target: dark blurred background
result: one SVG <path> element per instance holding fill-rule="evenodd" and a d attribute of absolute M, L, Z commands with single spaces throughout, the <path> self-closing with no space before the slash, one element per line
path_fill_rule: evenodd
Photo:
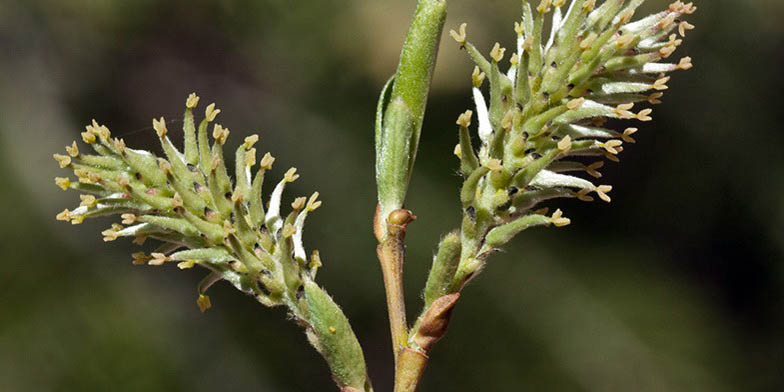
<path fill-rule="evenodd" d="M 134 146 L 155 149 L 151 117 L 180 118 L 186 95 L 193 91 L 224 110 L 218 120 L 232 130 L 229 149 L 249 133 L 260 132 L 260 149 L 278 156 L 274 178 L 294 164 L 302 175 L 289 196 L 321 191 L 325 206 L 309 219 L 306 244 L 321 250 L 325 263 L 318 279 L 343 306 L 363 344 L 377 391 L 390 391 L 390 351 L 382 285 L 369 226 L 375 198 L 372 133 L 376 94 L 393 70 L 415 1 L 347 0 L 272 0 L 192 1 L 0 0 L 0 256 L 0 391 L 333 391 L 326 366 L 281 309 L 266 309 L 223 283 L 210 290 L 214 307 L 202 316 L 195 305 L 195 287 L 203 272 L 132 266 L 128 240 L 104 244 L 98 233 L 112 222 L 104 219 L 75 227 L 54 221 L 55 213 L 79 203 L 76 192 L 60 192 L 52 178 L 65 175 L 50 157 L 72 141 L 93 117 Z M 605 182 L 614 185 L 613 204 L 558 202 L 574 223 L 563 230 L 528 230 L 503 254 L 493 257 L 485 273 L 466 290 L 447 337 L 434 351 L 422 391 L 779 391 L 784 389 L 784 188 L 780 93 L 784 60 L 784 6 L 780 0 L 702 1 L 691 21 L 697 26 L 676 54 L 694 57 L 695 69 L 675 75 L 664 103 L 655 108 L 655 121 L 641 125 L 637 144 L 626 146 L 622 164 L 605 167 Z M 446 37 L 441 52 L 409 202 L 420 219 L 410 227 L 407 292 L 411 318 L 420 306 L 419 295 L 438 237 L 457 226 L 459 220 L 457 162 L 451 154 L 456 140 L 455 117 L 469 106 L 470 60 Z M 451 1 L 447 29 L 469 21 L 469 37 L 485 52 L 497 40 L 512 47 L 512 25 L 520 14 L 519 0 Z M 650 0 L 640 15 L 663 7 L 669 2 Z"/>

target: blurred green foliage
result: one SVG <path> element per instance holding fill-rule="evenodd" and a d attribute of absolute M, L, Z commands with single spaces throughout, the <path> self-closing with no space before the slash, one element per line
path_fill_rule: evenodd
<path fill-rule="evenodd" d="M 58 192 L 51 179 L 60 173 L 50 155 L 72 141 L 93 116 L 134 146 L 156 149 L 148 120 L 154 116 L 179 117 L 184 97 L 193 90 L 225 110 L 220 121 L 232 129 L 232 146 L 251 132 L 261 132 L 260 150 L 269 150 L 279 158 L 274 179 L 292 164 L 303 174 L 291 195 L 319 188 L 325 203 L 309 224 L 306 241 L 321 250 L 325 263 L 319 278 L 344 308 L 364 346 L 377 390 L 387 390 L 391 380 L 386 314 L 370 225 L 374 201 L 372 122 L 377 91 L 393 70 L 413 2 L 238 0 L 220 2 L 5 0 L 0 2 L 0 166 L 2 218 L 0 225 L 0 304 L 0 389 L 10 391 L 189 391 L 214 390 L 317 391 L 332 385 L 325 365 L 281 310 L 267 310 L 223 284 L 211 290 L 214 308 L 202 316 L 194 303 L 199 273 L 130 265 L 131 244 L 102 244 L 96 222 L 73 227 L 54 221 L 54 214 L 77 203 L 76 194 Z M 784 10 L 778 0 L 700 2 L 693 31 L 678 54 L 694 57 L 695 69 L 676 76 L 663 104 L 655 108 L 655 121 L 642 127 L 636 144 L 624 151 L 622 163 L 603 170 L 614 188 L 612 205 L 559 203 L 574 221 L 566 230 L 529 230 L 466 291 L 446 339 L 437 347 L 423 384 L 423 391 L 529 390 L 570 391 L 768 391 L 784 389 L 784 268 L 784 155 L 777 94 L 782 81 L 784 29 L 777 23 Z M 453 119 L 469 106 L 470 64 L 452 43 L 444 42 L 408 203 L 420 219 L 409 228 L 407 299 L 412 315 L 420 306 L 419 294 L 437 239 L 459 223 L 457 160 L 450 155 L 457 137 Z M 477 46 L 487 51 L 497 37 L 508 37 L 519 12 L 518 0 L 452 1 L 447 29 L 467 20 Z M 644 13 L 662 6 L 651 0 Z"/>

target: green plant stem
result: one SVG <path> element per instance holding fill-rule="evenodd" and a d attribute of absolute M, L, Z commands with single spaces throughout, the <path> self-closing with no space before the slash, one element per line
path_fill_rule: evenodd
<path fill-rule="evenodd" d="M 385 286 L 393 352 L 396 364 L 400 351 L 407 346 L 408 335 L 403 285 L 403 270 L 405 258 L 405 249 L 404 244 L 406 227 L 415 217 L 407 210 L 396 210 L 386 219 L 382 219 L 379 208 L 375 217 L 376 233 L 386 232 L 386 236 L 379 239 L 379 244 L 377 248 L 377 252 L 381 267 Z M 386 220 L 386 228 L 379 227 Z"/>
<path fill-rule="evenodd" d="M 379 244 L 377 251 L 384 279 L 395 365 L 395 391 L 414 391 L 425 367 L 427 356 L 408 348 L 408 330 L 403 289 L 403 271 L 405 256 L 405 234 L 407 225 L 415 218 L 411 212 L 403 208 L 415 160 L 431 82 L 446 15 L 446 0 L 419 0 L 401 52 L 400 61 L 392 82 L 391 91 L 387 100 L 387 85 L 382 92 L 376 116 L 376 174 L 379 204 L 374 219 L 374 231 Z"/>

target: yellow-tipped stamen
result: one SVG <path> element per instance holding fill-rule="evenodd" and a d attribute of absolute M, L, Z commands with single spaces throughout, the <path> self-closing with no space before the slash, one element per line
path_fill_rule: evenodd
<path fill-rule="evenodd" d="M 557 143 L 557 147 L 563 154 L 568 153 L 571 149 L 572 145 L 572 141 L 571 136 L 567 135 Z"/>
<path fill-rule="evenodd" d="M 67 190 L 71 187 L 71 182 L 70 178 L 64 177 L 56 177 L 55 180 L 55 184 L 63 190 Z"/>
<path fill-rule="evenodd" d="M 626 129 L 625 129 L 622 135 L 622 139 L 624 142 L 631 143 L 636 143 L 636 140 L 630 136 L 632 135 L 638 131 L 638 129 L 636 128 L 628 128 Z"/>
<path fill-rule="evenodd" d="M 615 155 L 619 153 L 618 149 L 616 148 L 622 145 L 622 140 L 612 139 L 600 144 L 599 143 L 599 147 L 603 148 L 609 153 Z"/>
<path fill-rule="evenodd" d="M 170 261 L 170 258 L 163 253 L 159 253 L 153 252 L 155 253 L 151 253 L 152 259 L 148 261 L 148 265 L 159 266 L 164 264 L 165 262 Z"/>
<path fill-rule="evenodd" d="M 602 174 L 600 172 L 596 171 L 604 166 L 604 161 L 598 161 L 586 166 L 586 172 L 590 175 L 595 178 L 601 178 Z"/>
<path fill-rule="evenodd" d="M 291 206 L 293 210 L 298 211 L 302 209 L 305 205 L 307 201 L 307 197 L 301 197 L 297 198 L 292 202 Z"/>
<path fill-rule="evenodd" d="M 249 136 L 244 139 L 244 146 L 246 150 L 250 150 L 253 146 L 259 140 L 259 136 L 258 134 L 254 134 L 250 136 Z"/>
<path fill-rule="evenodd" d="M 458 31 L 452 30 L 450 30 L 449 34 L 461 47 L 465 46 L 467 37 L 466 29 L 467 25 L 467 23 L 463 23 L 459 26 Z"/>
<path fill-rule="evenodd" d="M 216 109 L 215 104 L 216 103 L 211 103 L 206 107 L 205 112 L 205 119 L 209 122 L 210 122 L 214 121 L 217 116 L 221 111 L 220 109 Z"/>
<path fill-rule="evenodd" d="M 197 305 L 199 308 L 200 312 L 204 313 L 207 310 L 212 306 L 210 299 L 210 297 L 200 293 L 197 299 Z"/>
<path fill-rule="evenodd" d="M 296 181 L 299 177 L 299 176 L 300 175 L 296 174 L 297 170 L 295 167 L 291 167 L 284 175 L 284 180 L 289 183 Z"/>
<path fill-rule="evenodd" d="M 165 120 L 162 116 L 159 120 L 153 119 L 153 127 L 157 134 L 159 138 L 161 138 L 165 137 L 168 131 L 166 127 Z"/>
<path fill-rule="evenodd" d="M 71 164 L 72 160 L 70 156 L 58 154 L 53 154 L 53 158 L 57 161 L 60 167 L 61 168 L 65 168 L 69 166 Z"/>
<path fill-rule="evenodd" d="M 186 100 L 186 108 L 191 109 L 195 108 L 198 104 L 199 100 L 199 97 L 195 94 L 197 93 L 191 93 Z"/>
<path fill-rule="evenodd" d="M 213 137 L 218 144 L 223 145 L 224 145 L 227 140 L 230 133 L 229 129 L 224 127 L 219 124 L 215 124 L 214 128 L 213 129 Z"/>
<path fill-rule="evenodd" d="M 585 102 L 585 98 L 581 97 L 579 98 L 573 99 L 568 102 L 566 106 L 570 110 L 576 110 L 580 108 Z"/>
<path fill-rule="evenodd" d="M 493 47 L 490 53 L 490 57 L 497 63 L 501 62 L 504 56 L 506 49 L 501 47 L 499 43 L 497 42 L 496 42 Z"/>
<path fill-rule="evenodd" d="M 136 221 L 136 215 L 135 215 L 131 213 L 126 213 L 121 215 L 122 220 L 121 223 L 128 225 L 134 224 Z"/>
<path fill-rule="evenodd" d="M 473 113 L 471 110 L 467 110 L 467 111 L 463 113 L 459 116 L 457 121 L 456 123 L 462 127 L 467 128 L 470 126 L 472 118 Z"/>
<path fill-rule="evenodd" d="M 608 203 L 611 202 L 611 198 L 606 194 L 608 193 L 613 189 L 612 186 L 606 185 L 601 185 L 597 187 L 596 187 L 595 191 L 599 197 L 599 198 Z"/>
<path fill-rule="evenodd" d="M 319 192 L 314 192 L 309 199 L 307 203 L 307 208 L 309 211 L 313 211 L 317 209 L 322 205 L 322 201 L 318 200 L 319 194 L 320 196 Z"/>
<path fill-rule="evenodd" d="M 84 194 L 79 196 L 81 201 L 80 205 L 88 208 L 92 208 L 96 207 L 97 203 L 97 199 L 92 195 L 84 195 Z"/>
<path fill-rule="evenodd" d="M 559 227 L 563 227 L 568 225 L 572 222 L 569 218 L 563 217 L 563 212 L 559 209 L 557 209 L 552 215 L 550 219 L 550 221 L 554 226 Z"/>
<path fill-rule="evenodd" d="M 143 265 L 147 263 L 150 259 L 144 252 L 136 252 L 132 254 L 132 256 L 133 262 L 132 260 L 133 265 Z"/>
<path fill-rule="evenodd" d="M 266 153 L 262 158 L 260 163 L 260 167 L 265 170 L 270 170 L 275 160 L 275 159 L 270 153 Z"/>

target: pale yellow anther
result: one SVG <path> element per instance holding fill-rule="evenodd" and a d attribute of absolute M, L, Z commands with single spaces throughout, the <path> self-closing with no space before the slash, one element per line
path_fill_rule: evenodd
<path fill-rule="evenodd" d="M 108 242 L 116 240 L 118 237 L 117 231 L 116 231 L 112 228 L 113 229 L 108 229 L 101 232 L 103 236 L 103 240 L 104 242 Z"/>
<path fill-rule="evenodd" d="M 214 121 L 217 116 L 221 111 L 220 109 L 216 109 L 215 104 L 216 103 L 211 103 L 206 107 L 205 112 L 205 119 L 209 122 L 210 122 Z"/>
<path fill-rule="evenodd" d="M 656 104 L 660 104 L 663 102 L 659 99 L 663 97 L 664 93 L 660 92 L 655 92 L 651 94 L 650 94 L 648 98 L 648 102 L 651 104 L 656 105 Z"/>
<path fill-rule="evenodd" d="M 136 252 L 132 254 L 132 256 L 133 262 L 132 260 L 133 265 L 143 265 L 147 263 L 150 259 L 144 252 Z"/>
<path fill-rule="evenodd" d="M 162 116 L 160 119 L 161 120 L 153 119 L 153 127 L 159 137 L 161 138 L 165 137 L 168 131 L 166 127 L 165 120 Z"/>
<path fill-rule="evenodd" d="M 543 14 L 551 11 L 551 8 L 552 0 L 542 0 L 538 7 L 537 6 L 537 11 L 541 14 Z"/>
<path fill-rule="evenodd" d="M 245 157 L 245 165 L 249 167 L 255 166 L 256 162 L 256 150 L 255 148 L 251 148 L 246 152 Z"/>
<path fill-rule="evenodd" d="M 242 201 L 243 199 L 243 195 L 239 192 L 234 192 L 231 196 L 231 202 L 236 204 Z"/>
<path fill-rule="evenodd" d="M 84 222 L 85 216 L 83 215 L 73 215 L 72 213 L 71 218 L 71 224 L 74 225 L 82 224 Z"/>
<path fill-rule="evenodd" d="M 187 97 L 186 102 L 186 108 L 191 109 L 195 108 L 198 104 L 199 100 L 199 97 L 195 94 L 197 93 L 192 93 Z"/>
<path fill-rule="evenodd" d="M 579 98 L 573 99 L 568 102 L 566 106 L 570 110 L 576 110 L 580 108 L 586 102 L 585 98 L 581 97 Z"/>
<path fill-rule="evenodd" d="M 515 22 L 514 25 L 514 30 L 518 36 L 522 36 L 524 32 L 524 28 L 523 24 L 519 22 Z"/>
<path fill-rule="evenodd" d="M 692 68 L 693 66 L 691 57 L 683 57 L 679 62 L 677 66 L 678 69 L 683 70 L 687 70 Z"/>
<path fill-rule="evenodd" d="M 126 213 L 121 215 L 122 220 L 121 222 L 126 225 L 130 225 L 136 222 L 137 216 L 131 213 Z"/>
<path fill-rule="evenodd" d="M 510 58 L 510 60 L 509 61 L 512 66 L 517 66 L 519 62 L 519 57 L 515 52 Z"/>
<path fill-rule="evenodd" d="M 533 46 L 533 44 L 532 37 L 529 37 L 523 42 L 522 47 L 523 51 L 527 53 L 530 52 Z"/>
<path fill-rule="evenodd" d="M 634 11 L 630 9 L 627 9 L 620 14 L 619 13 L 618 20 L 618 25 L 624 25 L 630 22 L 633 17 L 634 13 Z"/>
<path fill-rule="evenodd" d="M 456 144 L 454 149 L 452 153 L 460 159 L 462 159 L 462 149 L 460 144 Z"/>
<path fill-rule="evenodd" d="M 602 161 L 598 161 L 586 166 L 586 172 L 590 175 L 595 178 L 601 178 L 602 174 L 597 170 L 604 166 L 604 162 Z"/>
<path fill-rule="evenodd" d="M 292 209 L 297 211 L 303 209 L 307 201 L 307 197 L 298 197 L 293 201 L 291 205 Z"/>
<path fill-rule="evenodd" d="M 212 306 L 211 304 L 210 297 L 200 293 L 197 299 L 197 305 L 199 308 L 200 312 L 204 313 L 207 310 Z"/>
<path fill-rule="evenodd" d="M 587 202 L 590 202 L 594 201 L 594 198 L 587 195 L 592 191 L 588 188 L 584 188 L 579 191 L 575 195 L 579 200 Z"/>
<path fill-rule="evenodd" d="M 651 88 L 652 88 L 659 91 L 667 90 L 669 88 L 666 84 L 670 79 L 669 75 L 656 80 L 651 86 Z"/>
<path fill-rule="evenodd" d="M 320 252 L 317 250 L 313 250 L 310 260 L 309 267 L 312 270 L 320 268 L 322 265 L 322 261 L 320 257 Z"/>
<path fill-rule="evenodd" d="M 118 153 L 123 153 L 126 147 L 126 145 L 124 141 L 125 140 L 120 138 L 116 138 L 114 139 L 113 140 L 113 145 L 115 149 Z"/>
<path fill-rule="evenodd" d="M 213 137 L 217 143 L 221 144 L 219 145 L 224 145 L 227 140 L 230 133 L 229 129 L 224 127 L 219 124 L 215 124 L 213 130 Z"/>
<path fill-rule="evenodd" d="M 499 63 L 501 62 L 504 56 L 506 49 L 501 47 L 499 43 L 497 42 L 496 42 L 493 47 L 490 53 L 490 57 L 492 58 L 494 62 Z"/>
<path fill-rule="evenodd" d="M 83 194 L 79 196 L 81 201 L 80 205 L 88 208 L 92 208 L 96 207 L 97 203 L 97 199 L 92 195 L 87 194 Z"/>
<path fill-rule="evenodd" d="M 458 31 L 452 30 L 450 30 L 449 34 L 456 42 L 462 46 L 464 46 L 466 42 L 467 35 L 466 31 L 467 23 L 463 23 L 459 26 Z"/>
<path fill-rule="evenodd" d="M 308 200 L 307 204 L 307 208 L 309 211 L 313 211 L 317 209 L 322 205 L 322 201 L 318 200 L 319 194 L 320 196 L 319 192 L 314 192 Z"/>
<path fill-rule="evenodd" d="M 132 243 L 141 246 L 142 244 L 143 246 L 147 239 L 147 236 L 143 235 L 138 235 L 140 236 L 136 236 L 132 241 Z"/>
<path fill-rule="evenodd" d="M 631 143 L 636 143 L 635 139 L 630 136 L 634 134 L 639 130 L 636 128 L 628 128 L 626 129 L 625 129 L 621 137 L 624 142 Z"/>
<path fill-rule="evenodd" d="M 82 132 L 81 135 L 83 141 L 88 144 L 94 144 L 97 142 L 95 134 L 91 132 L 87 131 L 88 132 Z"/>
<path fill-rule="evenodd" d="M 496 159 L 489 159 L 485 165 L 484 166 L 493 171 L 499 171 L 503 170 L 503 167 L 500 160 Z"/>
<path fill-rule="evenodd" d="M 615 47 L 619 49 L 624 48 L 631 44 L 633 41 L 635 37 L 631 34 L 626 34 L 628 35 L 623 35 L 615 41 Z"/>
<path fill-rule="evenodd" d="M 234 234 L 236 233 L 236 229 L 233 226 L 229 220 L 224 220 L 223 225 L 223 227 L 224 237 L 228 237 L 229 235 Z"/>
<path fill-rule="evenodd" d="M 668 6 L 668 10 L 671 12 L 680 12 L 684 5 L 682 1 L 675 1 Z"/>
<path fill-rule="evenodd" d="M 219 167 L 221 163 L 221 159 L 219 157 L 215 156 L 213 156 L 212 161 L 211 159 L 210 166 L 211 170 L 215 170 Z"/>
<path fill-rule="evenodd" d="M 287 238 L 290 237 L 295 234 L 296 230 L 296 229 L 292 224 L 288 223 L 286 223 L 283 228 L 282 230 L 282 234 L 283 238 Z"/>
<path fill-rule="evenodd" d="M 670 13 L 660 21 L 659 22 L 657 26 L 661 29 L 665 29 L 669 27 L 669 26 L 673 24 L 677 16 L 675 13 Z"/>
<path fill-rule="evenodd" d="M 515 118 L 516 113 L 514 110 L 510 110 L 508 111 L 507 111 L 502 119 L 501 124 L 502 128 L 507 130 L 512 128 L 513 122 Z"/>
<path fill-rule="evenodd" d="M 172 198 L 172 203 L 173 207 L 182 207 L 183 205 L 183 200 L 180 194 L 176 192 L 175 193 Z"/>
<path fill-rule="evenodd" d="M 188 260 L 177 263 L 177 267 L 181 270 L 190 269 L 194 267 L 196 263 L 196 261 L 194 260 Z"/>
<path fill-rule="evenodd" d="M 58 154 L 53 154 L 53 158 L 57 161 L 60 167 L 61 168 L 65 168 L 69 166 L 71 164 L 72 160 L 70 156 Z"/>
<path fill-rule="evenodd" d="M 475 67 L 472 74 L 472 80 L 473 86 L 477 88 L 481 87 L 486 76 L 484 72 L 480 72 L 479 66 L 475 66 Z"/>
<path fill-rule="evenodd" d="M 268 152 L 263 156 L 260 162 L 260 167 L 265 170 L 270 170 L 275 160 L 275 158 Z"/>
<path fill-rule="evenodd" d="M 620 162 L 620 158 L 616 155 L 614 155 L 606 151 L 603 151 L 605 158 L 616 163 Z"/>
<path fill-rule="evenodd" d="M 70 156 L 75 158 L 79 156 L 79 150 L 77 145 L 75 141 L 71 144 L 73 145 L 67 146 L 65 147 L 66 151 Z"/>
<path fill-rule="evenodd" d="M 565 4 L 566 0 L 553 0 L 553 6 L 559 8 L 561 7 Z"/>
<path fill-rule="evenodd" d="M 93 119 L 92 122 L 92 132 L 98 136 L 100 138 L 104 140 L 108 140 L 110 138 L 111 134 L 110 130 L 105 126 L 103 125 L 99 125 L 95 119 Z"/>
<path fill-rule="evenodd" d="M 158 162 L 159 169 L 166 175 L 168 175 L 171 171 L 171 165 L 167 160 L 163 159 L 159 159 Z"/>
<path fill-rule="evenodd" d="M 55 180 L 55 184 L 63 190 L 67 190 L 71 187 L 71 182 L 70 178 L 65 177 L 56 177 Z"/>
<path fill-rule="evenodd" d="M 289 183 L 296 181 L 299 177 L 300 176 L 296 173 L 297 171 L 296 167 L 291 167 L 284 175 L 284 180 Z"/>
<path fill-rule="evenodd" d="M 634 107 L 634 103 L 628 103 L 624 104 L 617 105 L 613 112 L 620 118 L 623 119 L 630 119 L 635 117 L 634 112 L 633 114 L 630 110 Z"/>
<path fill-rule="evenodd" d="M 592 32 L 580 42 L 580 48 L 584 50 L 589 49 L 597 38 L 598 38 L 598 35 L 594 32 Z"/>
<path fill-rule="evenodd" d="M 606 194 L 613 190 L 612 186 L 606 185 L 601 185 L 597 187 L 596 187 L 595 191 L 599 197 L 599 198 L 608 203 L 611 202 L 611 198 Z"/>
<path fill-rule="evenodd" d="M 677 49 L 675 45 L 669 44 L 668 45 L 663 47 L 659 49 L 659 53 L 663 58 L 667 58 L 671 56 L 675 51 Z"/>
<path fill-rule="evenodd" d="M 685 37 L 687 31 L 692 30 L 696 27 L 686 21 L 682 21 L 679 25 L 678 28 L 679 34 L 683 37 Z"/>
<path fill-rule="evenodd" d="M 152 254 L 151 252 L 152 259 L 148 261 L 148 265 L 158 266 L 162 265 L 166 262 L 171 260 L 170 258 L 163 253 L 153 252 Z"/>
<path fill-rule="evenodd" d="M 472 118 L 473 113 L 471 110 L 467 110 L 467 111 L 461 114 L 458 118 L 457 122 L 456 122 L 460 127 L 467 128 L 470 126 Z"/>
<path fill-rule="evenodd" d="M 571 136 L 567 135 L 557 143 L 557 147 L 561 152 L 562 153 L 566 153 L 570 151 L 572 147 L 572 141 Z"/>
<path fill-rule="evenodd" d="M 258 142 L 259 138 L 260 137 L 256 134 L 252 134 L 254 135 L 249 136 L 244 139 L 244 146 L 246 150 L 248 150 L 254 146 L 254 144 Z"/>
<path fill-rule="evenodd" d="M 614 139 L 612 139 L 598 145 L 609 153 L 614 155 L 620 153 L 617 149 L 617 147 L 621 146 L 623 142 L 620 140 Z"/>
<path fill-rule="evenodd" d="M 690 14 L 694 13 L 697 9 L 698 8 L 692 4 L 694 3 L 691 2 L 686 4 L 681 8 L 681 12 L 684 14 Z"/>
<path fill-rule="evenodd" d="M 63 211 L 56 215 L 56 220 L 61 221 L 69 221 L 71 218 L 71 213 L 68 209 L 64 209 Z"/>
<path fill-rule="evenodd" d="M 550 219 L 550 222 L 557 227 L 563 227 L 568 225 L 572 222 L 569 218 L 563 217 L 563 212 L 559 209 L 557 209 L 552 215 Z"/>
<path fill-rule="evenodd" d="M 637 114 L 636 117 L 639 121 L 647 122 L 652 120 L 652 117 L 649 115 L 651 114 L 653 110 L 649 108 L 648 109 L 644 109 Z"/>
<path fill-rule="evenodd" d="M 585 0 L 583 3 L 582 7 L 585 11 L 589 12 L 593 10 L 595 8 L 596 0 Z"/>

